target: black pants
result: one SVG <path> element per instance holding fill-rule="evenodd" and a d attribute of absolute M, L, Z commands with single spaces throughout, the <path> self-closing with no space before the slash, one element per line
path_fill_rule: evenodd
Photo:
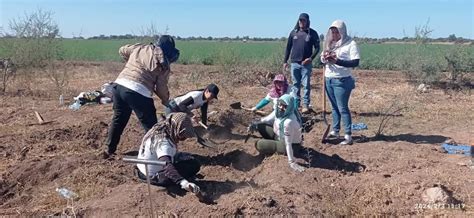
<path fill-rule="evenodd" d="M 276 136 L 273 130 L 273 126 L 271 124 L 261 123 L 259 124 L 257 124 L 257 131 L 261 134 L 264 139 L 268 139 L 275 140 L 276 138 Z"/>
<path fill-rule="evenodd" d="M 114 88 L 113 104 L 114 114 L 109 128 L 108 137 L 106 143 L 108 147 L 108 153 L 110 154 L 115 153 L 118 144 L 123 131 L 127 124 L 129 120 L 131 114 L 133 110 L 136 115 L 141 123 L 145 131 L 146 132 L 154 126 L 157 122 L 157 119 L 155 106 L 152 98 L 148 98 L 134 91 L 120 85 L 116 84 Z"/>
<path fill-rule="evenodd" d="M 196 176 L 200 169 L 201 165 L 196 159 L 192 159 L 188 160 L 185 160 L 179 161 L 173 164 L 175 168 L 182 177 L 188 180 L 192 179 Z M 150 181 L 150 183 L 154 185 L 163 186 L 172 185 L 173 183 L 166 175 L 164 172 L 165 171 L 161 171 L 157 173 L 158 175 L 153 177 Z M 142 173 L 136 168 L 138 176 L 141 180 L 146 181 L 146 176 Z"/>

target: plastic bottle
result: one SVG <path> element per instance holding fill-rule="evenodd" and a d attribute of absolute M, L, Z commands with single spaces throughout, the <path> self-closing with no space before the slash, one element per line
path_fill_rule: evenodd
<path fill-rule="evenodd" d="M 75 101 L 74 103 L 69 106 L 69 108 L 74 111 L 80 110 L 78 109 L 82 106 L 81 105 L 79 101 Z"/>
<path fill-rule="evenodd" d="M 78 197 L 78 195 L 74 192 L 68 189 L 63 187 L 64 188 L 56 188 L 56 190 L 60 196 L 61 196 L 67 199 L 74 199 Z"/>

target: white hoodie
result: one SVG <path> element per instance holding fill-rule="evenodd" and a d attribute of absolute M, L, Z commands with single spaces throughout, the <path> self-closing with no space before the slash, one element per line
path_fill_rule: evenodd
<path fill-rule="evenodd" d="M 331 25 L 326 36 L 326 39 L 324 43 L 324 48 L 323 53 L 327 51 L 335 53 L 337 58 L 343 60 L 351 60 L 360 59 L 359 49 L 355 41 L 349 36 L 347 34 L 346 26 L 344 22 L 340 20 L 335 20 Z M 340 78 L 345 77 L 352 76 L 352 68 L 349 68 L 329 63 L 321 54 L 321 61 L 326 64 L 325 73 L 325 77 L 330 78 Z M 341 39 L 335 43 L 330 43 L 330 39 L 332 38 L 331 27 L 337 28 L 341 36 Z"/>

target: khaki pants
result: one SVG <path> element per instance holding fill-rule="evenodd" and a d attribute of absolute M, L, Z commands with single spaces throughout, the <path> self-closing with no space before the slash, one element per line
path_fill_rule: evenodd
<path fill-rule="evenodd" d="M 286 154 L 286 148 L 285 143 L 280 141 L 277 139 L 275 134 L 274 134 L 272 126 L 267 124 L 257 124 L 257 129 L 264 139 L 259 140 L 255 142 L 255 147 L 259 153 L 264 154 L 272 154 L 276 153 L 281 154 Z M 294 148 L 301 145 L 297 142 L 296 144 L 292 144 L 293 148 Z"/>

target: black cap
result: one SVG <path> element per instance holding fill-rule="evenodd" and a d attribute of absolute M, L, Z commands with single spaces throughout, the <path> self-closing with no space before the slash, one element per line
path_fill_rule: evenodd
<path fill-rule="evenodd" d="M 207 91 L 208 89 L 210 93 L 211 92 L 216 99 L 219 99 L 217 98 L 219 91 L 219 89 L 217 85 L 213 84 L 209 84 L 207 87 Z"/>
<path fill-rule="evenodd" d="M 299 19 L 303 19 L 307 21 L 309 21 L 309 15 L 306 13 L 302 13 L 299 15 Z"/>
<path fill-rule="evenodd" d="M 179 50 L 175 48 L 175 42 L 173 38 L 169 35 L 163 35 L 159 37 L 159 39 L 155 42 L 155 46 L 159 46 L 162 50 L 164 54 L 170 63 L 176 62 L 179 57 L 180 52 L 179 51 Z"/>

